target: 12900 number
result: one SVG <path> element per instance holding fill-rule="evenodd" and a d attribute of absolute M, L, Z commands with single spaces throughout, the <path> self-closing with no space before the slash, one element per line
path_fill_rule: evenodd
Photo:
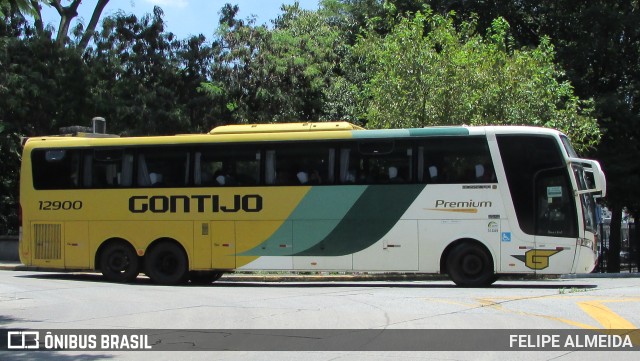
<path fill-rule="evenodd" d="M 83 205 L 82 201 L 39 201 L 39 210 L 77 210 L 81 209 Z"/>

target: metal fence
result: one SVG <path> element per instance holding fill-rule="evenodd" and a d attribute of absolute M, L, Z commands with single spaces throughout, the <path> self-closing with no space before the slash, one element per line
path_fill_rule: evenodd
<path fill-rule="evenodd" d="M 635 224 L 632 220 L 631 222 L 623 222 L 621 226 L 620 237 L 620 255 L 620 272 L 640 272 L 638 255 L 639 251 L 637 243 L 635 244 L 632 237 L 636 237 L 636 231 Z M 599 264 L 593 272 L 607 272 L 607 258 L 610 247 L 610 218 L 605 218 L 600 225 Z"/>

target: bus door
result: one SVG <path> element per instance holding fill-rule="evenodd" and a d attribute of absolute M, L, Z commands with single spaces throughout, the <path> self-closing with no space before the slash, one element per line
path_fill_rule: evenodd
<path fill-rule="evenodd" d="M 578 237 L 578 229 L 576 207 L 576 197 L 572 189 L 567 167 L 542 170 L 535 175 L 534 186 L 534 205 L 535 245 L 533 250 L 529 250 L 525 255 L 525 265 L 537 273 L 551 274 L 570 273 L 576 252 L 576 241 Z"/>
<path fill-rule="evenodd" d="M 212 255 L 211 260 L 213 269 L 236 269 L 236 225 L 234 221 L 211 221 L 209 225 L 211 236 L 211 249 Z"/>

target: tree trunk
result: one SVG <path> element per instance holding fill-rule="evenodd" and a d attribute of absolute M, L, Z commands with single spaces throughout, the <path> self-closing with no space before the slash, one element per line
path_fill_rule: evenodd
<path fill-rule="evenodd" d="M 50 0 L 50 4 L 56 9 L 61 18 L 60 21 L 56 39 L 56 45 L 59 47 L 64 47 L 66 38 L 67 38 L 69 29 L 72 19 L 78 16 L 77 9 L 81 2 L 81 0 L 74 0 L 70 5 L 66 7 L 62 6 L 60 0 Z"/>
<path fill-rule="evenodd" d="M 82 50 L 86 49 L 90 40 L 94 33 L 102 12 L 104 8 L 110 0 L 99 0 L 95 7 L 90 21 L 83 35 L 78 48 Z"/>
<path fill-rule="evenodd" d="M 77 10 L 82 0 L 73 0 L 69 6 L 62 6 L 60 0 L 50 0 L 49 2 L 57 11 L 61 18 L 56 40 L 57 47 L 64 47 L 72 20 L 78 15 Z M 85 50 L 94 32 L 102 12 L 109 0 L 99 0 L 96 4 L 90 21 L 84 32 L 80 42 L 77 47 L 81 50 Z"/>

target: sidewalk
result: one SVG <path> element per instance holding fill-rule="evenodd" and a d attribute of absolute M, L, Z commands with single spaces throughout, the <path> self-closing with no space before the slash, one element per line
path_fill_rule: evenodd
<path fill-rule="evenodd" d="M 265 271 L 255 272 L 248 272 L 241 271 L 233 273 L 226 273 L 221 280 L 231 282 L 345 282 L 368 281 L 438 281 L 449 280 L 448 275 L 438 274 L 406 273 L 376 273 L 356 272 L 352 273 L 332 272 L 274 272 L 270 273 Z M 502 276 L 501 280 L 544 280 L 596 278 L 640 278 L 640 273 L 591 273 L 584 274 L 543 275 L 539 276 L 531 275 L 524 275 Z M 64 273 L 72 271 L 25 266 L 17 262 L 0 260 L 0 270 L 17 271 L 51 272 Z M 89 271 L 76 271 L 80 272 L 91 272 Z"/>

